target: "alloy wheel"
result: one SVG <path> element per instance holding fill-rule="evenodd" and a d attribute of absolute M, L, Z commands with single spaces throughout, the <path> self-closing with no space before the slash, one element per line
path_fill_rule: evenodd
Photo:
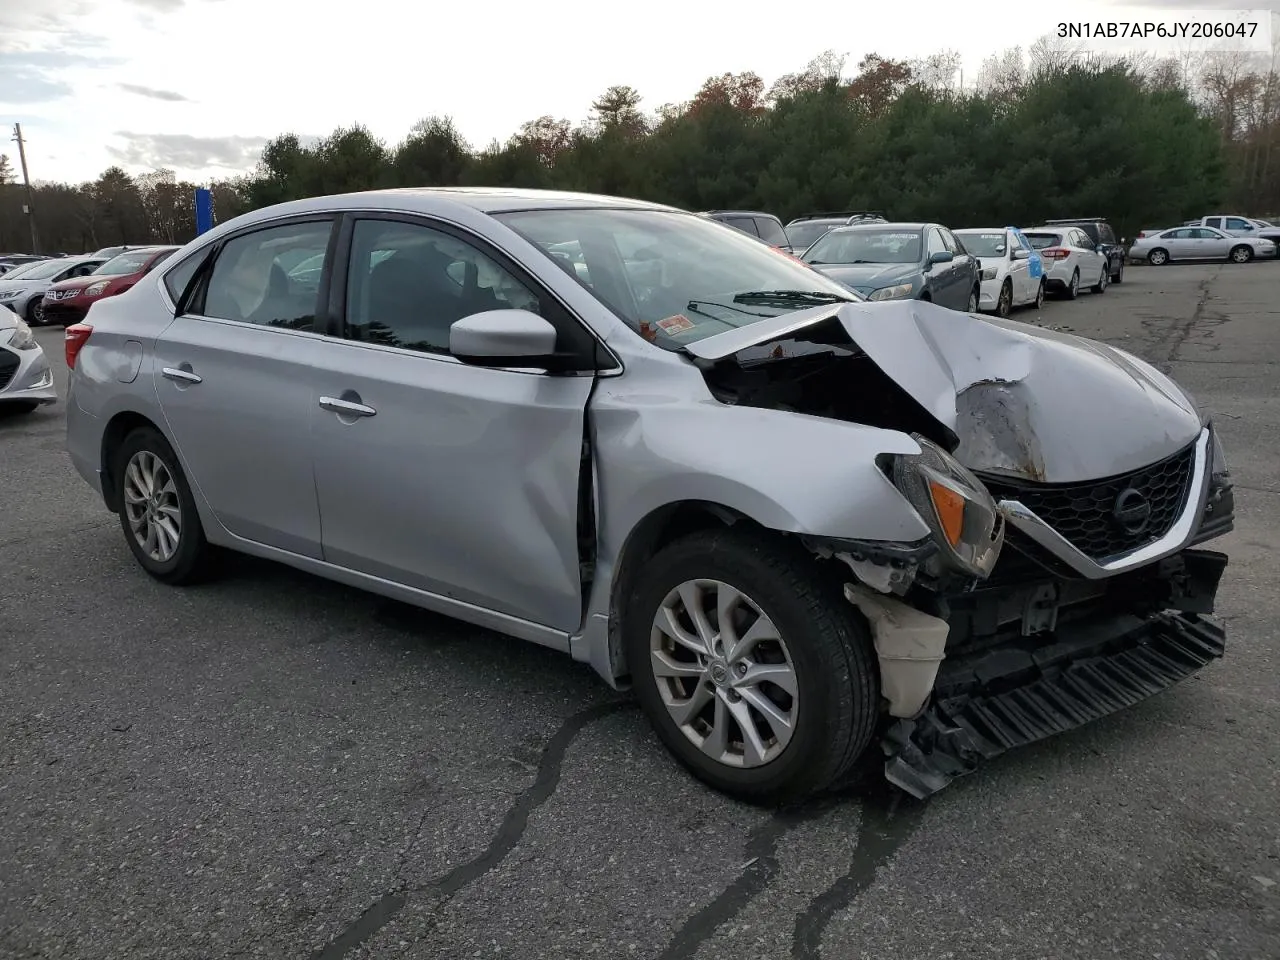
<path fill-rule="evenodd" d="M 788 648 L 771 619 L 745 593 L 722 581 L 701 579 L 683 582 L 669 592 L 656 613 L 650 633 L 650 662 L 662 702 L 681 733 L 709 758 L 725 765 L 743 768 L 759 767 L 776 759 L 787 748 L 795 728 L 799 705 L 797 678 Z"/>
<path fill-rule="evenodd" d="M 997 312 L 1002 317 L 1007 317 L 1011 313 L 1012 307 L 1012 288 L 1008 285 L 1001 287 L 1001 291 L 997 306 Z"/>
<path fill-rule="evenodd" d="M 1232 253 L 1232 259 L 1238 263 L 1246 263 L 1251 257 L 1250 251 L 1245 247 L 1241 246 L 1234 249 Z"/>
<path fill-rule="evenodd" d="M 968 303 L 967 312 L 972 313 L 977 313 L 979 300 L 977 291 L 973 290 L 970 294 Z"/>
<path fill-rule="evenodd" d="M 158 563 L 168 562 L 177 552 L 182 536 L 182 513 L 176 484 L 170 470 L 158 456 L 146 449 L 133 454 L 124 473 L 123 496 L 125 510 L 130 530 L 145 554 Z"/>

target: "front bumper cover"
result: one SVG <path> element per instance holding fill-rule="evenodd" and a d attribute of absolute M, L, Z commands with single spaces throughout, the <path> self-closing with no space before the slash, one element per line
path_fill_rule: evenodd
<path fill-rule="evenodd" d="M 1213 610 L 1215 595 L 1228 558 L 1220 553 L 1189 549 L 1169 561 L 1167 610 L 1145 616 L 1113 610 L 1059 624 L 1051 634 L 1023 638 L 943 660 L 929 705 L 916 718 L 895 720 L 884 734 L 885 778 L 917 798 L 925 798 L 988 760 L 1011 749 L 1065 732 L 1133 705 L 1182 681 L 1225 653 L 1225 632 L 1201 616 Z"/>

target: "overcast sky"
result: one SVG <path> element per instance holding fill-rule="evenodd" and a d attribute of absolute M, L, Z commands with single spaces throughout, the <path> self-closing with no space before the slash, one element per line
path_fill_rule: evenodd
<path fill-rule="evenodd" d="M 1172 20 L 1191 10 L 1244 7 L 1280 11 L 1280 0 L 1159 2 L 1146 7 L 1095 0 L 1040 5 L 1002 0 L 912 0 L 905 4 L 852 3 L 847 0 L 742 4 L 696 0 L 648 0 L 637 4 L 490 2 L 449 4 L 388 0 L 335 4 L 294 0 L 0 0 L 0 149 L 18 166 L 11 124 L 22 122 L 32 179 L 81 181 L 117 162 L 134 173 L 164 165 L 197 182 L 251 169 L 265 140 L 284 131 L 315 136 L 358 121 L 393 144 L 423 115 L 450 114 L 474 147 L 509 136 L 524 121 L 546 114 L 581 122 L 595 96 L 611 84 L 631 84 L 644 95 L 646 109 L 690 98 L 708 75 L 753 70 L 770 83 L 830 47 L 849 56 L 849 69 L 867 52 L 905 59 L 948 49 L 961 51 L 970 79 L 986 56 L 1016 45 L 1026 47 L 1063 21 Z"/>

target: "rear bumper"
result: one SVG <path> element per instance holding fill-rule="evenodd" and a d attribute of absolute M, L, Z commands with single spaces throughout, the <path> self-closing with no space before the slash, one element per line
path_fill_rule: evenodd
<path fill-rule="evenodd" d="M 953 631 L 968 639 L 957 651 L 949 648 L 937 676 L 931 701 L 916 718 L 893 720 L 883 737 L 886 779 L 918 798 L 926 797 L 990 759 L 1011 749 L 1065 732 L 1133 705 L 1182 681 L 1225 653 L 1225 632 L 1202 616 L 1213 611 L 1217 588 L 1228 559 L 1221 553 L 1191 549 L 1161 561 L 1081 603 L 1073 616 L 1053 614 L 1057 622 L 1047 631 L 1025 636 L 1029 616 L 1043 616 L 1043 610 L 1023 615 L 1021 631 L 1016 618 L 979 643 L 958 626 L 965 617 L 970 625 L 982 619 L 977 607 L 952 617 Z M 991 601 L 1006 608 L 1018 591 L 1012 587 Z"/>

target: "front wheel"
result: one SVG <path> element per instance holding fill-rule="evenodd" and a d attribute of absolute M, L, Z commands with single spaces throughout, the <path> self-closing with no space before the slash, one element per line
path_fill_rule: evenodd
<path fill-rule="evenodd" d="M 118 516 L 129 547 L 144 570 L 157 580 L 176 585 L 196 582 L 206 573 L 211 554 L 191 492 L 175 453 L 165 438 L 153 428 L 143 427 L 129 434 L 116 452 L 113 475 L 120 499 Z"/>
<path fill-rule="evenodd" d="M 971 291 L 969 297 L 966 312 L 973 314 L 978 312 L 979 300 L 979 287 L 974 287 Z"/>
<path fill-rule="evenodd" d="M 1036 297 L 1034 303 L 1034 309 L 1039 310 L 1043 308 L 1046 297 L 1046 284 L 1043 278 L 1039 282 Z"/>
<path fill-rule="evenodd" d="M 663 743 L 693 775 L 718 790 L 748 802 L 775 805 L 799 801 L 841 781 L 870 743 L 879 714 L 879 678 L 868 630 L 842 594 L 838 577 L 828 577 L 796 543 L 752 531 L 720 529 L 696 533 L 670 544 L 644 565 L 633 582 L 622 633 L 637 697 Z"/>
<path fill-rule="evenodd" d="M 1236 263 L 1245 263 L 1250 261 L 1253 256 L 1253 252 L 1251 248 L 1245 245 L 1238 245 L 1232 249 L 1229 256 L 1232 261 Z"/>
<path fill-rule="evenodd" d="M 25 318 L 29 325 L 34 326 L 42 325 L 44 322 L 44 315 L 43 300 L 41 296 L 33 299 L 28 303 L 25 313 Z"/>
<path fill-rule="evenodd" d="M 996 314 L 1002 318 L 1008 318 L 1012 311 L 1013 298 L 1012 283 L 1006 280 L 1002 286 L 997 300 L 996 309 Z"/>

